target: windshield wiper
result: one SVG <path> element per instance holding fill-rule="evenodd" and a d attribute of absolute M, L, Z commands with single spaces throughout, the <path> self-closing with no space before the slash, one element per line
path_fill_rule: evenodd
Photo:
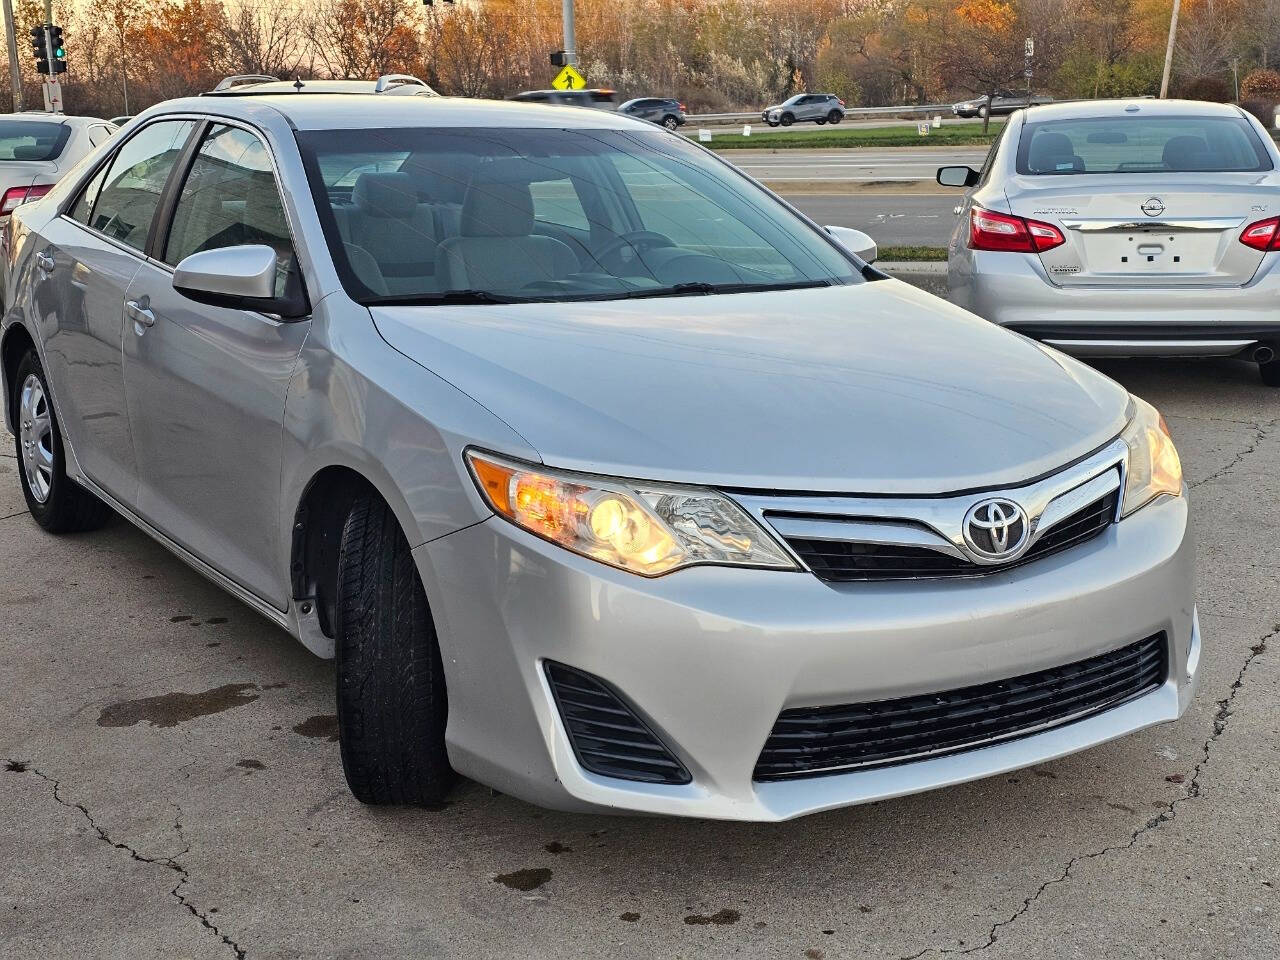
<path fill-rule="evenodd" d="M 807 280 L 801 281 L 770 283 L 735 283 L 715 284 L 704 282 L 691 282 L 675 284 L 668 287 L 630 291 L 621 297 L 629 299 L 703 295 L 787 290 L 830 286 L 832 282 L 825 280 Z"/>
<path fill-rule="evenodd" d="M 366 302 L 376 305 L 437 305 L 460 304 L 505 304 L 531 302 L 536 298 L 503 295 L 477 289 L 454 289 L 435 294 L 408 294 L 401 296 L 392 295 L 372 298 Z"/>

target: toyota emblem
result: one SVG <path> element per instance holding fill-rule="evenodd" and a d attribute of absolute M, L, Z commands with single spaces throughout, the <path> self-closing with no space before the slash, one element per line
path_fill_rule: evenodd
<path fill-rule="evenodd" d="M 991 498 L 976 503 L 966 513 L 963 524 L 963 535 L 967 545 L 976 558 L 986 562 L 994 563 L 1008 561 L 1017 556 L 1027 544 L 1030 532 L 1030 526 L 1025 510 L 1014 501 L 1003 498 Z"/>

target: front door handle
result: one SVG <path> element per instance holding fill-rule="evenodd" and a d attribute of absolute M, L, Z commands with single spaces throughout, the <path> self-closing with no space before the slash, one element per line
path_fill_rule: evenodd
<path fill-rule="evenodd" d="M 125 314 L 136 323 L 144 327 L 151 327 L 157 322 L 154 314 L 146 305 L 144 301 L 130 300 L 125 303 Z"/>
<path fill-rule="evenodd" d="M 50 274 L 54 271 L 56 263 L 52 256 L 43 252 L 38 252 L 36 256 L 36 264 L 39 270 L 46 274 Z"/>

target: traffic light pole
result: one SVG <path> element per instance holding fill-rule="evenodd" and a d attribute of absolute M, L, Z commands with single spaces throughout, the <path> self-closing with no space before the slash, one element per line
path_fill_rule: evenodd
<path fill-rule="evenodd" d="M 2 0 L 5 23 L 5 27 L 14 112 L 19 112 L 23 110 L 22 87 L 14 19 L 12 4 L 12 0 Z"/>
<path fill-rule="evenodd" d="M 574 30 L 574 0 L 562 0 L 563 40 L 563 49 L 567 57 L 567 64 L 573 64 L 577 60 Z"/>

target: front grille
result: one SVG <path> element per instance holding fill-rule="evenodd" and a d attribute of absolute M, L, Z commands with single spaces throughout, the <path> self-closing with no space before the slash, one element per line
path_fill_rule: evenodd
<path fill-rule="evenodd" d="M 689 773 L 650 729 L 609 685 L 594 675 L 548 660 L 544 666 L 552 691 L 578 762 L 584 769 L 603 776 L 654 783 L 685 784 L 691 781 Z"/>
<path fill-rule="evenodd" d="M 1101 533 L 1114 519 L 1120 491 L 1113 491 L 1066 518 L 1044 533 L 1026 553 L 1013 563 L 997 565 L 980 565 L 969 560 L 953 557 L 928 548 L 795 537 L 787 537 L 787 543 L 816 576 L 827 582 L 844 582 L 979 576 L 1000 572 L 1039 559 L 1081 543 Z"/>
<path fill-rule="evenodd" d="M 1167 675 L 1165 634 L 1160 633 L 1116 651 L 1074 663 L 1014 678 L 945 692 L 849 705 L 790 709 L 780 714 L 757 762 L 753 779 L 761 781 L 818 775 L 898 763 L 966 750 L 1036 732 L 1110 709 L 1159 687 Z"/>

